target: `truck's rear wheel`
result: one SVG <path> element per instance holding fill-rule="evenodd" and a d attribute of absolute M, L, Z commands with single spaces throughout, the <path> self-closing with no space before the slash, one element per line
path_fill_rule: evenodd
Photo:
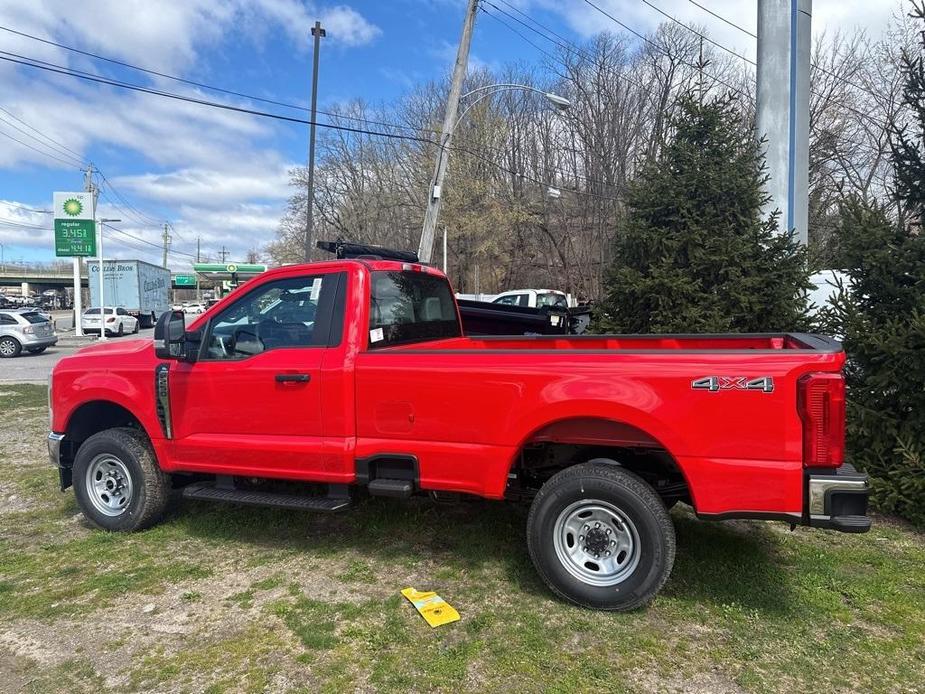
<path fill-rule="evenodd" d="M 527 536 L 529 553 L 540 576 L 557 595 L 581 606 L 597 609 L 625 611 L 640 607 L 653 598 L 668 578 L 674 561 L 675 547 L 674 528 L 664 505 L 652 488 L 636 475 L 612 463 L 593 461 L 565 469 L 546 482 L 533 501 L 527 523 Z"/>
<path fill-rule="evenodd" d="M 76 499 L 84 515 L 97 526 L 105 530 L 129 532 L 149 527 L 160 519 L 169 500 L 171 489 L 170 477 L 159 469 L 144 434 L 129 428 L 114 428 L 94 434 L 81 445 L 75 459 L 72 476 Z"/>

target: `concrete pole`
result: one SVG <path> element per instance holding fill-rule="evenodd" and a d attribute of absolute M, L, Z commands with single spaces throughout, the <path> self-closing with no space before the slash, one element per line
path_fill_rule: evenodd
<path fill-rule="evenodd" d="M 318 72 L 320 53 L 320 39 L 326 35 L 326 31 L 322 27 L 320 21 L 316 21 L 310 32 L 314 38 L 314 50 L 313 59 L 310 127 L 309 142 L 307 194 L 307 213 L 306 230 L 304 244 L 304 262 L 310 262 L 312 253 L 314 176 L 315 146 L 317 111 L 317 94 Z"/>
<path fill-rule="evenodd" d="M 171 243 L 171 237 L 168 231 L 168 225 L 166 222 L 163 226 L 163 231 L 162 240 L 163 244 L 162 259 L 162 267 L 167 269 L 168 255 L 168 250 Z"/>
<path fill-rule="evenodd" d="M 477 11 L 478 0 L 468 0 L 468 4 L 457 54 L 450 90 L 448 95 L 440 141 L 440 147 L 431 184 L 418 252 L 421 263 L 429 263 L 432 257 L 435 232 L 441 200 L 442 186 L 448 163 L 450 146 L 457 119 L 458 106 L 464 79 L 467 71 L 469 50 Z"/>
<path fill-rule="evenodd" d="M 812 0 L 758 0 L 757 89 L 757 134 L 766 138 L 766 160 L 769 174 L 768 191 L 771 198 L 763 212 L 781 211 L 779 226 L 781 233 L 792 232 L 803 246 L 808 242 L 808 198 L 809 84 Z"/>
<path fill-rule="evenodd" d="M 105 324 L 106 318 L 104 309 L 105 305 L 104 289 L 103 244 L 103 223 L 101 220 L 97 222 L 99 230 L 98 241 L 98 265 L 97 263 L 99 286 L 100 312 L 100 340 L 106 341 L 106 335 Z M 94 219 L 96 222 L 95 205 L 94 203 Z M 90 279 L 88 271 L 88 284 Z"/>

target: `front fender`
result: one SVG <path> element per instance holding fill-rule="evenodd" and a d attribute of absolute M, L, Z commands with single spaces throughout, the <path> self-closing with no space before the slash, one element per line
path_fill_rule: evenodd
<path fill-rule="evenodd" d="M 153 376 L 147 385 L 142 385 L 137 378 L 132 378 L 112 372 L 90 372 L 74 375 L 69 373 L 55 374 L 53 385 L 53 412 L 52 429 L 57 432 L 65 432 L 74 414 L 81 406 L 94 401 L 106 401 L 120 406 L 136 417 L 151 441 L 162 438 L 154 403 Z"/>

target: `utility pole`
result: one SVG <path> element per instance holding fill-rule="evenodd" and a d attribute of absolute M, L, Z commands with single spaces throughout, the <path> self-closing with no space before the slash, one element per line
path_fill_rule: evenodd
<path fill-rule="evenodd" d="M 779 209 L 781 233 L 793 233 L 801 244 L 806 245 L 808 238 L 808 195 L 809 83 L 812 0 L 758 0 L 757 85 L 757 122 L 759 135 L 766 138 L 766 160 L 769 174 L 768 189 L 770 200 L 763 212 L 767 214 Z"/>
<path fill-rule="evenodd" d="M 198 271 L 196 271 L 196 285 L 197 301 L 201 303 L 202 299 L 202 293 L 201 289 L 200 276 Z M 197 234 L 197 243 L 196 262 L 198 265 L 201 261 L 201 237 Z M 196 270 L 194 267 L 194 271 Z"/>
<path fill-rule="evenodd" d="M 74 330 L 76 336 L 83 336 L 83 332 L 81 323 L 82 311 L 81 262 L 79 255 L 72 258 L 73 266 L 73 285 L 74 297 L 73 301 L 74 315 Z M 96 232 L 96 187 L 93 181 L 94 166 L 90 163 L 87 168 L 84 177 L 84 187 L 85 191 L 91 194 L 93 208 L 94 230 L 94 235 Z M 90 278 L 88 273 L 88 287 Z"/>
<path fill-rule="evenodd" d="M 223 244 L 221 251 L 220 250 L 222 264 L 224 264 L 228 253 L 226 250 L 224 245 Z"/>
<path fill-rule="evenodd" d="M 317 112 L 317 88 L 320 51 L 320 39 L 326 35 L 326 31 L 322 27 L 320 21 L 316 21 L 310 32 L 314 38 L 314 46 L 312 76 L 312 84 L 308 163 L 307 199 L 306 203 L 307 209 L 307 215 L 304 245 L 304 261 L 309 263 L 312 251 L 314 181 L 314 167 Z"/>
<path fill-rule="evenodd" d="M 168 224 L 164 222 L 163 229 L 163 233 L 162 238 L 163 244 L 162 267 L 167 268 L 167 262 L 168 250 L 172 239 L 168 231 Z"/>
<path fill-rule="evenodd" d="M 432 256 L 436 224 L 439 213 L 443 180 L 448 166 L 449 150 L 457 118 L 458 106 L 464 79 L 467 71 L 469 50 L 477 11 L 478 0 L 468 0 L 467 8 L 450 88 L 447 99 L 438 155 L 431 184 L 418 252 L 421 263 L 429 263 Z"/>

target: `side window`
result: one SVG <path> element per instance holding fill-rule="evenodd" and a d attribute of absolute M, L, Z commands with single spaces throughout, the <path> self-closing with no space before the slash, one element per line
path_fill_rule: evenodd
<path fill-rule="evenodd" d="M 494 303 L 505 305 L 516 305 L 518 296 L 516 295 L 508 295 L 510 296 L 499 297 Z"/>
<path fill-rule="evenodd" d="M 204 357 L 208 359 L 229 360 L 243 359 L 272 349 L 317 347 L 327 345 L 333 297 L 338 281 L 338 273 L 283 279 L 267 283 L 247 293 L 211 320 L 206 340 Z"/>
<path fill-rule="evenodd" d="M 529 307 L 529 298 L 530 298 L 528 294 L 521 294 L 517 295 L 518 303 L 517 305 L 525 307 Z"/>
<path fill-rule="evenodd" d="M 116 313 L 121 316 L 127 315 L 127 313 L 124 308 L 117 308 Z"/>
<path fill-rule="evenodd" d="M 0 325 L 17 325 L 18 323 L 15 318 L 7 314 L 0 314 Z"/>

